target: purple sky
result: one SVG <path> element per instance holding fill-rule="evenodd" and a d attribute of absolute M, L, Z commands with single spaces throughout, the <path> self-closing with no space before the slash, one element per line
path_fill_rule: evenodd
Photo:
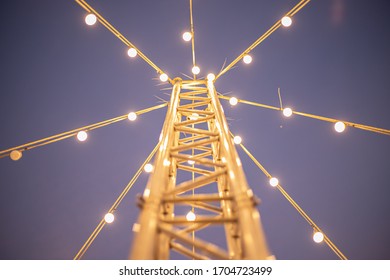
<path fill-rule="evenodd" d="M 99 24 L 89 28 L 84 22 L 85 11 L 73 1 L 22 1 L 14 0 L 2 5 L 0 12 L 1 51 L 0 84 L 0 150 L 158 104 L 158 97 L 168 99 L 166 85 L 161 85 L 154 70 L 139 58 L 131 59 L 126 55 L 126 46 Z M 289 29 L 281 28 L 252 52 L 253 62 L 248 66 L 240 63 L 216 82 L 217 90 L 248 100 L 278 106 L 277 87 L 281 88 L 283 104 L 296 110 L 390 129 L 389 95 L 390 51 L 388 11 L 389 1 L 337 0 L 313 0 L 293 18 L 293 24 Z M 298 116 L 286 120 L 279 112 L 240 104 L 232 109 L 226 101 L 222 102 L 233 133 L 241 135 L 246 146 L 323 230 L 349 259 L 390 259 L 390 232 L 389 137 L 351 128 L 338 135 L 331 124 Z M 79 143 L 73 138 L 26 152 L 20 161 L 14 162 L 7 158 L 0 159 L 0 259 L 71 259 L 81 246 L 157 142 L 166 109 L 142 115 L 134 124 L 126 121 L 90 132 L 87 143 Z M 189 74 L 192 62 L 190 45 L 181 39 L 181 33 L 189 28 L 189 0 L 102 1 L 90 0 L 90 4 L 171 77 Z M 270 1 L 194 0 L 194 10 L 196 57 L 203 74 L 218 72 L 226 59 L 229 63 L 299 1 Z M 262 201 L 259 207 L 270 248 L 278 259 L 335 259 L 333 252 L 324 244 L 317 245 L 311 240 L 312 229 L 277 190 L 270 188 L 265 177 L 239 148 L 248 181 L 254 192 Z M 116 222 L 105 227 L 85 256 L 89 259 L 127 259 L 132 237 L 131 227 L 137 219 L 136 195 L 143 192 L 148 176 L 143 173 L 116 213 Z"/>

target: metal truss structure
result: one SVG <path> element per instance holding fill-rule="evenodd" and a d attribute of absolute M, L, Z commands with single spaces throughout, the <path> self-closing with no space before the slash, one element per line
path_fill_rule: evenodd
<path fill-rule="evenodd" d="M 131 259 L 169 259 L 171 250 L 194 259 L 265 259 L 270 258 L 256 205 L 257 201 L 247 183 L 239 157 L 233 143 L 222 108 L 212 81 L 183 81 L 177 77 L 174 82 L 170 103 L 161 135 L 160 146 L 154 161 L 154 171 L 149 180 L 143 196 L 140 200 L 142 209 L 139 220 L 134 229 L 137 233 L 133 243 L 131 255 Z M 212 243 L 217 233 L 220 237 L 219 244 Z M 185 210 L 189 211 L 188 216 L 183 215 Z"/>
<path fill-rule="evenodd" d="M 128 119 L 133 122 L 138 116 L 167 106 L 168 108 L 159 143 L 146 159 L 101 220 L 74 258 L 81 259 L 106 224 L 113 222 L 115 212 L 148 163 L 154 157 L 153 172 L 150 177 L 143 195 L 139 198 L 139 205 L 142 209 L 138 221 L 133 228 L 135 234 L 129 258 L 134 259 L 176 259 L 180 255 L 192 259 L 270 259 L 274 258 L 269 252 L 257 207 L 258 201 L 249 187 L 219 99 L 228 99 L 253 106 L 280 111 L 287 117 L 294 114 L 335 124 L 335 130 L 342 133 L 346 126 L 390 136 L 390 130 L 296 111 L 283 107 L 280 98 L 280 108 L 256 102 L 222 96 L 218 94 L 213 83 L 231 69 L 240 61 L 247 58 L 251 61 L 250 52 L 280 27 L 291 25 L 291 18 L 310 2 L 310 0 L 300 0 L 282 19 L 278 19 L 270 28 L 216 75 L 210 73 L 206 79 L 196 79 L 200 71 L 195 60 L 194 26 L 192 12 L 192 0 L 190 0 L 190 27 L 189 38 L 192 48 L 193 80 L 172 79 L 112 25 L 97 11 L 84 0 L 74 0 L 87 12 L 86 23 L 91 26 L 97 21 L 128 47 L 130 57 L 140 56 L 159 75 L 161 81 L 170 83 L 173 87 L 169 102 L 61 133 L 0 151 L 0 158 L 9 157 L 15 161 L 21 160 L 23 153 L 29 150 L 73 137 L 81 142 L 86 140 L 87 132 Z M 269 180 L 271 186 L 276 187 L 287 200 L 305 220 L 313 230 L 315 236 L 320 236 L 315 242 L 325 242 L 340 259 L 347 259 L 332 241 L 286 191 L 245 146 L 238 141 L 237 143 Z M 92 18 L 92 22 L 87 21 L 88 17 Z"/>

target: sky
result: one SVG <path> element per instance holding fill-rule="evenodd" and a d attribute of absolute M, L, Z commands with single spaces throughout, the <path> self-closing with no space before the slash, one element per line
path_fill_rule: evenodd
<path fill-rule="evenodd" d="M 125 45 L 100 24 L 90 27 L 84 23 L 85 11 L 73 1 L 15 1 L 3 3 L 0 12 L 0 72 L 0 150 L 159 104 L 161 98 L 169 100 L 168 85 L 160 83 L 156 71 L 139 58 L 129 59 Z M 299 111 L 390 129 L 389 92 L 390 54 L 388 1 L 338 0 L 313 0 L 294 17 L 292 26 L 278 30 L 251 52 L 254 61 L 248 66 L 241 62 L 216 82 L 216 89 L 223 94 L 279 107 L 277 88 L 281 89 L 283 105 Z M 390 259 L 390 191 L 388 177 L 390 149 L 388 136 L 351 128 L 340 134 L 335 132 L 332 124 L 299 116 L 285 119 L 280 112 L 240 104 L 234 107 L 221 100 L 232 132 L 241 135 L 244 144 L 320 227 L 349 259 Z M 166 110 L 161 109 L 141 116 L 134 122 L 124 121 L 89 132 L 89 139 L 83 144 L 72 138 L 25 152 L 21 160 L 14 162 L 7 157 L 0 160 L 0 259 L 72 259 L 122 190 L 157 143 Z M 182 41 L 181 34 L 189 28 L 189 0 L 152 1 L 90 0 L 90 4 L 126 37 L 172 78 L 191 73 L 191 45 Z M 259 1 L 194 0 L 195 49 L 197 63 L 201 69 L 200 76 L 219 72 L 225 60 L 229 63 L 295 5 L 299 0 Z M 238 149 L 249 185 L 262 202 L 258 207 L 270 250 L 279 259 L 338 259 L 325 244 L 315 244 L 312 239 L 312 229 L 276 189 L 270 188 L 266 178 L 242 151 Z M 139 211 L 136 205 L 136 196 L 144 191 L 148 175 L 143 173 L 117 210 L 115 222 L 105 227 L 85 255 L 85 259 L 126 259 L 131 245 L 133 224 L 137 221 Z"/>

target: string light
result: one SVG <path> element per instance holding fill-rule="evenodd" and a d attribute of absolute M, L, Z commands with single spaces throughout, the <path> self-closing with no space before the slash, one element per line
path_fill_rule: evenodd
<path fill-rule="evenodd" d="M 241 144 L 242 140 L 243 139 L 239 136 L 235 136 L 233 139 L 233 142 L 238 145 L 239 144 Z"/>
<path fill-rule="evenodd" d="M 286 117 L 291 117 L 293 113 L 292 109 L 290 108 L 284 108 L 283 111 L 283 115 Z"/>
<path fill-rule="evenodd" d="M 183 40 L 187 42 L 191 40 L 192 38 L 192 33 L 187 31 L 188 32 L 184 32 L 182 36 Z"/>
<path fill-rule="evenodd" d="M 243 58 L 244 63 L 246 64 L 250 64 L 252 61 L 252 57 L 248 54 L 246 54 Z"/>
<path fill-rule="evenodd" d="M 114 222 L 115 218 L 115 216 L 111 213 L 107 213 L 104 217 L 105 222 L 109 224 L 113 222 Z"/>
<path fill-rule="evenodd" d="M 231 97 L 229 100 L 230 105 L 234 106 L 238 104 L 238 99 L 235 97 Z"/>
<path fill-rule="evenodd" d="M 281 24 L 285 27 L 287 27 L 291 26 L 292 23 L 292 19 L 290 17 L 286 16 L 281 19 Z"/>
<path fill-rule="evenodd" d="M 90 26 L 94 25 L 97 21 L 97 19 L 95 15 L 93 14 L 88 14 L 85 18 L 85 23 Z"/>
<path fill-rule="evenodd" d="M 128 56 L 132 58 L 136 57 L 137 55 L 137 50 L 134 48 L 129 48 L 127 52 Z"/>
<path fill-rule="evenodd" d="M 200 72 L 200 68 L 199 67 L 195 65 L 192 69 L 192 73 L 195 75 L 198 75 Z"/>
<path fill-rule="evenodd" d="M 320 243 L 324 240 L 324 236 L 322 232 L 317 231 L 317 233 L 316 231 L 313 235 L 313 239 L 316 243 Z"/>
<path fill-rule="evenodd" d="M 18 161 L 22 156 L 22 152 L 17 150 L 13 150 L 12 152 L 11 150 L 10 157 L 13 161 Z"/>
<path fill-rule="evenodd" d="M 276 187 L 279 183 L 279 181 L 276 177 L 272 177 L 271 179 L 270 177 L 269 183 L 272 187 Z"/>
<path fill-rule="evenodd" d="M 87 140 L 88 136 L 87 132 L 85 131 L 79 131 L 77 134 L 77 139 L 81 142 L 83 142 Z"/>
<path fill-rule="evenodd" d="M 188 164 L 190 165 L 194 165 L 195 163 L 195 161 L 193 160 L 188 160 Z"/>
<path fill-rule="evenodd" d="M 208 81 L 214 81 L 215 79 L 215 74 L 211 73 L 210 72 L 207 76 Z"/>
<path fill-rule="evenodd" d="M 340 121 L 339 121 L 335 123 L 334 128 L 337 131 L 335 132 L 341 133 L 345 130 L 346 126 L 344 125 L 346 124 Z"/>
<path fill-rule="evenodd" d="M 137 114 L 134 112 L 130 112 L 128 115 L 128 119 L 131 121 L 135 121 L 137 118 Z"/>
<path fill-rule="evenodd" d="M 197 113 L 192 113 L 188 118 L 191 120 L 197 120 L 199 116 L 199 114 Z"/>
<path fill-rule="evenodd" d="M 153 170 L 153 165 L 149 163 L 144 166 L 144 171 L 148 173 L 152 172 Z"/>
<path fill-rule="evenodd" d="M 196 220 L 196 216 L 194 212 L 193 211 L 189 211 L 186 216 L 187 221 L 194 221 Z"/>
<path fill-rule="evenodd" d="M 169 81 L 168 80 L 168 75 L 164 73 L 163 72 L 160 76 L 160 80 L 163 82 Z"/>

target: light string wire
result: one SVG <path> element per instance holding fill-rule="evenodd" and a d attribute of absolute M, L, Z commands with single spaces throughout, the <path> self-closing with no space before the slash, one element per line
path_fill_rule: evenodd
<path fill-rule="evenodd" d="M 124 198 L 135 183 L 138 178 L 142 172 L 145 165 L 152 159 L 160 145 L 160 141 L 152 151 L 139 168 L 133 177 L 126 186 L 111 207 L 107 213 L 114 214 L 117 209 Z M 74 260 L 80 260 L 84 255 L 87 251 L 93 242 L 106 224 L 104 216 L 94 230 L 80 249 L 74 258 Z"/>
<path fill-rule="evenodd" d="M 21 145 L 13 147 L 0 151 L 0 158 L 2 158 L 10 155 L 11 152 L 16 150 L 22 152 L 35 148 L 57 142 L 77 135 L 78 132 L 83 131 L 89 131 L 109 125 L 118 122 L 122 121 L 127 119 L 128 115 L 126 114 L 111 119 L 96 123 L 85 126 L 79 128 L 64 132 L 44 138 L 34 141 Z M 169 103 L 164 103 L 155 106 L 140 110 L 135 112 L 137 116 L 165 107 Z"/>
<path fill-rule="evenodd" d="M 127 46 L 130 48 L 134 48 L 136 50 L 138 55 L 148 64 L 157 71 L 157 73 L 161 75 L 161 74 L 166 73 L 161 69 L 148 58 L 144 53 L 125 37 L 114 27 L 100 14 L 87 3 L 86 1 L 82 0 L 75 0 L 75 2 L 88 12 L 94 14 L 102 25 L 105 27 L 119 39 Z M 169 78 L 168 79 L 172 85 L 173 81 L 173 80 Z"/>
<path fill-rule="evenodd" d="M 361 124 L 356 123 L 332 118 L 306 113 L 292 110 L 293 114 L 315 119 L 332 123 L 342 122 L 347 126 L 352 127 L 363 130 L 372 132 L 386 135 L 390 135 L 390 130 Z M 275 110 L 280 111 L 284 110 L 281 108 L 264 104 L 260 103 L 237 98 L 238 102 L 241 103 L 258 107 Z M 220 99 L 229 100 L 230 98 L 222 95 L 218 95 Z"/>
<path fill-rule="evenodd" d="M 278 20 L 271 28 L 262 35 L 243 52 L 227 66 L 216 76 L 215 80 L 216 80 L 231 69 L 235 65 L 246 55 L 255 48 L 281 26 L 281 20 Z M 301 0 L 298 4 L 291 9 L 285 16 L 292 17 L 305 6 L 311 1 L 309 0 Z"/>
<path fill-rule="evenodd" d="M 338 248 L 320 228 L 292 198 L 279 183 L 276 187 L 297 211 L 308 223 L 316 232 L 321 232 L 324 236 L 324 241 L 341 260 L 348 260 L 345 256 Z M 273 178 L 271 175 L 264 167 L 253 155 L 241 142 L 240 146 L 243 150 L 255 164 L 265 175 L 269 179 Z M 234 139 L 234 135 L 230 132 L 231 135 Z"/>

